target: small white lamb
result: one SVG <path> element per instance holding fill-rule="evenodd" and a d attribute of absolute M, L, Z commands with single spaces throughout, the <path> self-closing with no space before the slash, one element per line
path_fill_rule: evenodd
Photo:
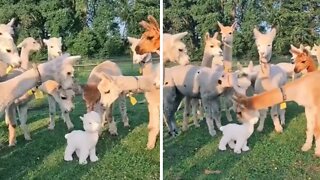
<path fill-rule="evenodd" d="M 90 154 L 90 162 L 94 162 L 98 161 L 98 157 L 96 155 L 96 146 L 99 136 L 99 132 L 101 128 L 101 116 L 96 112 L 92 111 L 79 118 L 83 121 L 83 126 L 85 131 L 79 130 L 75 130 L 70 133 L 66 134 L 65 137 L 67 140 L 67 146 L 65 150 L 64 159 L 66 161 L 73 161 L 72 155 L 75 151 L 79 159 L 79 164 L 87 164 L 87 159 Z"/>
<path fill-rule="evenodd" d="M 220 128 L 223 134 L 223 136 L 220 141 L 219 146 L 219 150 L 223 150 L 222 151 L 226 150 L 226 145 L 228 144 L 232 150 L 233 148 L 235 153 L 240 154 L 242 149 L 242 151 L 247 151 L 250 149 L 247 145 L 247 140 L 252 134 L 254 130 L 254 126 L 258 121 L 258 117 L 252 117 L 249 121 L 244 121 L 241 125 L 239 124 L 231 123 L 221 127 Z"/>

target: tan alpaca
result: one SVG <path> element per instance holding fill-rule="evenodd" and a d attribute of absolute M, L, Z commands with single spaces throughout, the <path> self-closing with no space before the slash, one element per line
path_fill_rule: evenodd
<path fill-rule="evenodd" d="M 283 86 L 287 82 L 287 78 L 286 74 L 280 67 L 276 66 L 271 66 L 269 63 L 271 58 L 272 52 L 272 42 L 275 37 L 276 33 L 276 29 L 274 28 L 268 33 L 264 34 L 260 33 L 255 27 L 253 31 L 258 50 L 260 62 L 260 66 L 261 68 L 258 74 L 257 78 L 255 82 L 255 93 L 258 94 L 263 92 L 274 88 Z M 276 132 L 282 133 L 283 129 L 281 125 L 285 125 L 285 109 L 280 108 L 280 105 L 276 105 L 271 107 L 271 117 L 273 120 Z M 268 109 L 264 109 L 260 111 L 259 125 L 257 129 L 258 131 L 262 131 L 264 127 L 264 122 L 266 118 Z M 279 117 L 280 116 L 281 123 L 280 125 Z"/>
<path fill-rule="evenodd" d="M 139 93 L 144 93 L 148 103 L 149 118 L 149 122 L 148 127 L 149 131 L 147 147 L 149 149 L 153 149 L 155 146 L 156 140 L 159 133 L 160 127 L 160 119 L 159 121 L 160 113 L 160 90 L 154 86 L 153 82 L 153 78 L 141 76 L 111 76 L 107 74 L 101 73 L 103 74 L 97 74 L 101 79 L 100 83 L 98 84 L 98 88 L 100 92 L 101 96 L 100 102 L 102 103 L 104 107 L 109 107 L 120 95 L 130 93 L 128 92 Z"/>
<path fill-rule="evenodd" d="M 315 43 L 311 50 L 311 55 L 316 56 L 318 64 L 319 67 L 320 63 L 320 45 L 317 45 Z"/>
<path fill-rule="evenodd" d="M 1 93 L 0 104 L 0 113 L 3 113 L 5 109 L 11 104 L 18 98 L 25 94 L 27 91 L 36 86 L 40 83 L 44 82 L 48 80 L 54 80 L 59 83 L 62 88 L 65 89 L 72 88 L 73 84 L 73 74 L 74 70 L 73 66 L 76 60 L 80 59 L 80 56 L 70 56 L 66 54 L 49 62 L 37 65 L 38 66 L 27 71 L 18 76 L 4 82 L 0 83 L 0 89 L 2 89 Z M 12 144 L 15 142 L 15 136 L 14 131 L 10 131 L 9 138 Z M 14 127 L 9 125 L 9 130 Z M 13 126 L 14 122 L 11 122 Z"/>
<path fill-rule="evenodd" d="M 225 26 L 219 22 L 218 23 L 218 27 L 219 25 L 221 35 L 222 37 L 222 41 L 224 45 L 223 47 L 223 51 L 224 67 L 228 69 L 229 70 L 231 70 L 232 66 L 232 55 L 233 37 L 233 33 L 235 30 L 236 26 L 236 22 L 235 22 L 230 26 Z"/>
<path fill-rule="evenodd" d="M 15 34 L 14 33 L 13 27 L 15 19 L 13 18 L 12 18 L 9 23 L 5 24 L 0 24 L 0 36 L 6 37 L 9 38 L 13 38 L 11 37 Z"/>
<path fill-rule="evenodd" d="M 56 37 L 52 37 L 48 39 L 43 39 L 44 44 L 47 46 L 48 56 L 48 60 L 51 60 L 62 55 L 62 39 L 61 37 L 57 38 Z"/>
<path fill-rule="evenodd" d="M 117 127 L 112 114 L 113 108 L 113 103 L 108 106 L 105 106 L 104 109 L 99 109 L 101 106 L 99 102 L 101 97 L 101 95 L 97 87 L 101 80 L 96 74 L 103 73 L 114 76 L 121 76 L 122 74 L 121 70 L 120 69 L 116 63 L 109 61 L 104 61 L 104 62 L 100 64 L 93 68 L 89 76 L 87 81 L 87 85 L 84 86 L 83 91 L 83 99 L 85 100 L 87 108 L 87 112 L 89 112 L 93 110 L 98 111 L 101 115 L 103 119 L 102 120 L 102 125 L 104 126 L 107 122 L 109 126 L 109 130 L 110 134 L 115 135 L 117 135 Z M 122 94 L 119 97 L 119 107 L 124 125 L 126 127 L 130 126 L 129 125 L 129 120 L 127 114 L 126 101 L 125 96 L 126 95 Z"/>
<path fill-rule="evenodd" d="M 182 38 L 187 35 L 187 32 L 181 32 L 183 33 L 174 34 L 164 33 L 163 36 L 163 59 L 163 63 L 169 62 L 175 62 L 181 65 L 185 65 L 190 63 L 190 59 L 187 53 L 186 45 L 181 41 Z"/>

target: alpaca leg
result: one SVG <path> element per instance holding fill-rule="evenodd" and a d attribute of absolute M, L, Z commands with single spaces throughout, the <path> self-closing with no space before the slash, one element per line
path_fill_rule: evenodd
<path fill-rule="evenodd" d="M 155 105 L 150 105 L 149 103 L 148 107 L 149 113 L 149 118 L 148 131 L 149 129 L 148 138 L 147 149 L 151 150 L 152 149 L 154 148 L 156 143 L 157 137 L 160 131 L 160 127 L 159 114 L 160 116 L 159 106 Z"/>
<path fill-rule="evenodd" d="M 267 116 L 268 109 L 263 109 L 259 111 L 260 115 L 259 120 L 259 125 L 257 129 L 257 131 L 261 132 L 262 131 L 264 127 L 264 123 Z"/>
<path fill-rule="evenodd" d="M 15 122 L 16 115 L 15 106 L 11 104 L 11 105 L 8 106 L 5 111 L 6 111 L 5 120 L 8 125 L 9 137 L 9 146 L 15 146 L 16 142 L 16 120 Z"/>
<path fill-rule="evenodd" d="M 313 140 L 314 130 L 314 126 L 315 128 L 314 124 L 314 122 L 315 124 L 314 119 L 315 121 L 314 116 L 315 118 L 314 114 L 311 109 L 307 108 L 305 108 L 305 112 L 307 121 L 307 127 L 306 136 L 306 140 L 304 144 L 301 149 L 303 151 L 307 151 L 311 149 Z"/>
<path fill-rule="evenodd" d="M 235 147 L 235 141 L 234 140 L 230 140 L 228 143 L 229 147 L 232 149 L 236 148 Z"/>
<path fill-rule="evenodd" d="M 89 150 L 87 149 L 80 149 L 79 160 L 79 164 L 83 165 L 87 164 L 87 159 L 89 155 Z"/>
<path fill-rule="evenodd" d="M 203 104 L 205 112 L 206 117 L 206 121 L 210 135 L 213 136 L 217 135 L 216 134 L 216 130 L 215 132 L 212 116 L 212 110 L 211 112 L 212 107 L 211 107 L 212 105 L 208 100 L 204 99 L 202 99 Z"/>
<path fill-rule="evenodd" d="M 191 98 L 187 97 L 185 97 L 185 103 L 183 117 L 183 125 L 182 130 L 185 131 L 188 129 L 188 125 L 189 121 L 190 111 L 191 107 L 190 106 Z"/>
<path fill-rule="evenodd" d="M 219 108 L 220 104 L 221 103 L 217 100 L 213 100 L 215 101 L 212 101 L 212 106 L 210 107 L 212 107 L 211 111 L 212 115 L 211 117 L 215 120 L 215 123 L 218 129 L 220 129 L 221 125 L 221 112 Z"/>
<path fill-rule="evenodd" d="M 70 112 L 65 111 L 61 113 L 63 119 L 67 126 L 68 130 L 70 130 L 74 128 L 74 126 L 70 118 L 69 113 Z"/>
<path fill-rule="evenodd" d="M 122 94 L 119 98 L 119 107 L 123 123 L 124 123 L 124 127 L 128 127 L 130 126 L 129 123 L 129 119 L 127 115 L 126 99 L 127 98 L 123 95 Z"/>
<path fill-rule="evenodd" d="M 53 130 L 55 126 L 55 120 L 56 106 L 56 102 L 54 98 L 50 95 L 48 95 L 49 112 L 50 113 L 49 116 L 49 122 L 50 120 L 49 124 L 48 129 Z"/>
<path fill-rule="evenodd" d="M 32 140 L 31 137 L 30 132 L 26 123 L 27 121 L 28 104 L 27 103 L 22 105 L 19 108 L 19 112 L 20 116 L 19 118 L 21 125 L 20 123 L 20 127 L 22 130 L 23 131 L 25 140 Z"/>
<path fill-rule="evenodd" d="M 112 115 L 113 108 L 113 104 L 108 108 L 106 108 L 107 122 L 108 120 L 109 128 L 109 133 L 112 135 L 118 135 L 117 130 L 116 122 L 114 121 L 114 117 Z"/>
<path fill-rule="evenodd" d="M 276 106 L 272 106 L 271 109 L 271 116 L 273 120 L 273 123 L 275 127 L 275 131 L 278 133 L 282 133 L 283 131 L 283 129 L 280 123 L 278 112 L 279 105 L 274 105 Z"/>
<path fill-rule="evenodd" d="M 66 161 L 72 161 L 73 159 L 72 154 L 73 154 L 75 150 L 74 146 L 68 145 L 67 146 L 65 150 L 64 157 L 65 162 Z"/>
<path fill-rule="evenodd" d="M 237 139 L 239 140 L 236 140 L 236 144 L 234 149 L 234 153 L 240 154 L 241 152 L 241 148 L 242 150 L 243 145 L 246 140 L 241 139 Z"/>
<path fill-rule="evenodd" d="M 230 140 L 230 138 L 224 135 L 223 136 L 220 141 L 219 143 L 219 147 L 218 145 L 219 150 L 223 150 L 222 151 L 226 150 L 226 146 Z"/>
<path fill-rule="evenodd" d="M 285 125 L 285 111 L 286 113 L 285 109 L 280 109 L 280 105 L 279 108 L 279 110 L 278 110 L 281 123 L 281 125 Z"/>
<path fill-rule="evenodd" d="M 233 108 L 233 103 L 228 94 L 227 93 L 225 100 L 225 109 L 226 109 L 225 111 L 227 119 L 229 122 L 233 121 L 231 113 L 231 111 Z"/>
<path fill-rule="evenodd" d="M 195 127 L 200 127 L 200 125 L 198 121 L 198 114 L 197 112 L 200 107 L 199 104 L 199 99 L 197 99 L 193 98 L 191 101 L 191 105 L 193 117 L 193 120 Z"/>
<path fill-rule="evenodd" d="M 89 153 L 90 157 L 90 161 L 93 162 L 95 162 L 99 160 L 99 159 L 96 155 L 96 149 L 94 146 L 92 149 L 90 149 Z"/>
<path fill-rule="evenodd" d="M 241 151 L 245 151 L 243 152 L 248 151 L 251 149 L 247 146 L 247 141 L 245 141 L 241 149 L 243 150 Z"/>

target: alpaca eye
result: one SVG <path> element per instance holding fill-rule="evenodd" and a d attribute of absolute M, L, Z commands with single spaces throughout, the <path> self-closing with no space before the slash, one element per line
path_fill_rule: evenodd
<path fill-rule="evenodd" d="M 1 33 L 0 33 L 1 36 L 3 34 Z"/>
<path fill-rule="evenodd" d="M 302 61 L 302 63 L 305 63 L 307 61 Z"/>
<path fill-rule="evenodd" d="M 233 34 L 231 33 L 233 32 L 229 32 L 229 35 Z"/>
<path fill-rule="evenodd" d="M 268 47 L 272 46 L 270 45 L 269 43 Z"/>
<path fill-rule="evenodd" d="M 36 44 L 36 42 L 33 42 L 33 44 Z"/>
<path fill-rule="evenodd" d="M 50 48 L 53 48 L 53 46 L 50 46 Z"/>
<path fill-rule="evenodd" d="M 61 97 L 62 100 L 66 100 L 68 98 L 64 96 L 61 96 Z"/>
<path fill-rule="evenodd" d="M 67 72 L 67 76 L 68 74 L 70 77 L 71 73 L 72 72 Z"/>
<path fill-rule="evenodd" d="M 10 49 L 6 49 L 7 52 L 10 53 L 11 53 L 11 50 Z"/>
<path fill-rule="evenodd" d="M 213 48 L 215 46 L 211 45 L 210 47 Z"/>
<path fill-rule="evenodd" d="M 149 36 L 148 35 L 147 40 L 151 40 L 155 37 L 153 36 Z"/>
<path fill-rule="evenodd" d="M 104 93 L 106 94 L 110 93 L 110 90 L 109 90 Z"/>
<path fill-rule="evenodd" d="M 183 49 L 179 49 L 179 52 L 183 52 Z"/>

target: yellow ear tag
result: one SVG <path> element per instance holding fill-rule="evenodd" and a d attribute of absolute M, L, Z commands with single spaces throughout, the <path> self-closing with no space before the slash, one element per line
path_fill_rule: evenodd
<path fill-rule="evenodd" d="M 142 68 L 140 67 L 139 69 L 139 73 L 142 74 Z"/>
<path fill-rule="evenodd" d="M 30 91 L 27 91 L 28 96 L 29 95 L 33 95 L 33 91 L 32 90 L 28 90 Z"/>
<path fill-rule="evenodd" d="M 136 98 L 131 95 L 129 95 L 130 101 L 132 105 L 135 105 L 137 102 Z"/>
<path fill-rule="evenodd" d="M 282 102 L 280 105 L 280 109 L 286 109 L 287 105 L 286 107 L 286 102 Z"/>
<path fill-rule="evenodd" d="M 40 99 L 44 97 L 43 92 L 41 90 L 37 89 L 34 94 L 35 94 L 35 98 L 38 99 Z"/>
<path fill-rule="evenodd" d="M 10 65 L 11 66 L 8 66 L 6 70 L 6 74 L 9 74 L 13 69 L 14 68 Z"/>

